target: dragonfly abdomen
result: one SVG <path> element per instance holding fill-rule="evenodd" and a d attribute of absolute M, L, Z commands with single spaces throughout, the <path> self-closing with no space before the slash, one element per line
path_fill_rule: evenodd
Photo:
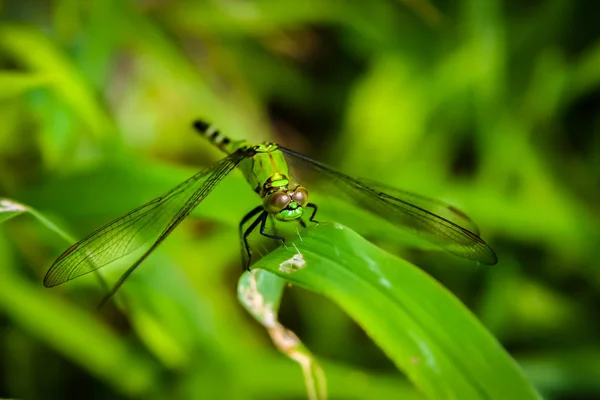
<path fill-rule="evenodd" d="M 227 154 L 231 154 L 241 148 L 250 147 L 247 141 L 232 141 L 226 136 L 220 133 L 220 131 L 213 125 L 207 123 L 201 120 L 196 120 L 193 124 L 194 128 L 203 136 L 208 139 L 211 143 Z"/>

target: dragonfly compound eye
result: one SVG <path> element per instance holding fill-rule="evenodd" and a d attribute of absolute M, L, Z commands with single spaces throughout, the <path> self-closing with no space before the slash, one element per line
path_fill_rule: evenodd
<path fill-rule="evenodd" d="M 265 207 L 266 211 L 273 214 L 277 213 L 281 211 L 288 206 L 291 200 L 290 196 L 283 192 L 275 192 L 267 197 L 265 203 Z"/>
<path fill-rule="evenodd" d="M 307 190 L 303 187 L 298 187 L 296 189 L 292 195 L 292 200 L 302 207 L 306 205 L 308 201 L 308 194 Z"/>

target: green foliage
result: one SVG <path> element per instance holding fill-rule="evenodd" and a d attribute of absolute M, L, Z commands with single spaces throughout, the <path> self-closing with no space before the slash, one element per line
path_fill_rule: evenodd
<path fill-rule="evenodd" d="M 275 346 L 292 360 L 296 361 L 302 369 L 306 385 L 308 398 L 313 399 L 323 399 L 327 398 L 326 380 L 323 370 L 315 358 L 294 333 L 286 328 L 277 320 L 277 316 L 286 281 L 264 270 L 255 270 L 244 273 L 240 279 L 238 286 L 238 297 L 241 303 L 256 320 L 266 328 Z"/>
<path fill-rule="evenodd" d="M 303 236 L 285 249 L 281 248 L 255 264 L 255 268 L 263 268 L 295 284 L 320 293 L 338 303 L 342 309 L 356 320 L 403 372 L 430 398 L 477 398 L 502 399 L 511 398 L 528 399 L 537 397 L 522 375 L 521 371 L 495 340 L 465 308 L 461 303 L 429 276 L 410 264 L 383 251 L 340 224 L 322 224 L 308 230 Z"/>
<path fill-rule="evenodd" d="M 529 398 L 535 396 L 521 374 L 546 398 L 598 398 L 598 298 L 600 141 L 599 126 L 600 46 L 595 2 L 558 0 L 531 2 L 474 1 L 294 1 L 201 1 L 137 2 L 116 0 L 85 2 L 0 1 L 0 397 L 31 398 L 94 397 L 101 398 L 299 398 L 322 395 L 321 365 L 331 398 Z M 392 256 L 349 231 L 326 224 L 301 232 L 304 241 L 295 241 L 307 265 L 292 274 L 278 269 L 297 252 L 292 246 L 271 253 L 256 265 L 285 279 L 264 275 L 258 282 L 259 291 L 279 313 L 276 326 L 299 340 L 286 355 L 302 354 L 308 365 L 291 361 L 274 348 L 272 327 L 248 317 L 234 290 L 240 276 L 237 222 L 259 202 L 238 173 L 227 178 L 127 282 L 114 304 L 98 312 L 94 309 L 105 290 L 94 273 L 54 289 L 44 289 L 41 280 L 54 259 L 75 240 L 174 186 L 199 169 L 212 165 L 221 155 L 191 132 L 191 121 L 199 117 L 215 122 L 228 137 L 256 142 L 272 139 L 354 176 L 362 176 L 450 202 L 467 211 L 498 255 L 499 265 L 486 269 L 437 252 L 411 250 L 386 237 L 376 243 L 403 258 Z M 102 270 L 103 278 L 112 283 L 128 263 L 126 259 Z M 394 290 L 382 286 L 365 256 L 378 263 Z M 300 266 L 302 258 L 283 265 L 289 271 Z M 251 274 L 243 274 L 239 290 L 244 288 Z M 427 363 L 426 348 L 437 363 Z"/>

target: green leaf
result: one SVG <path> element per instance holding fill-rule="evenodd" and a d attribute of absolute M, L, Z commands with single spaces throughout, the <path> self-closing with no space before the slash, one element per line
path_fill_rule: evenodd
<path fill-rule="evenodd" d="M 301 366 L 309 399 L 327 399 L 325 376 L 323 370 L 309 350 L 304 346 L 293 332 L 285 328 L 276 318 L 286 281 L 265 270 L 253 270 L 242 275 L 238 284 L 238 299 L 251 315 L 266 328 L 273 342 L 281 352 L 296 362 Z"/>
<path fill-rule="evenodd" d="M 284 248 L 280 248 L 256 263 L 254 267 L 267 270 L 295 284 L 322 294 L 333 300 L 357 321 L 398 367 L 430 398 L 487 399 L 532 399 L 540 398 L 523 376 L 521 369 L 477 319 L 448 291 L 427 274 L 409 263 L 383 251 L 346 227 L 333 223 L 324 223 L 306 230 L 302 238 Z"/>
<path fill-rule="evenodd" d="M 33 283 L 13 272 L 11 268 L 2 268 L 3 279 L 0 279 L 0 312 L 16 322 L 20 327 L 63 354 L 73 361 L 85 367 L 95 375 L 124 393 L 134 396 L 140 396 L 148 392 L 157 378 L 158 373 L 155 363 L 145 355 L 129 346 L 128 342 L 110 330 L 106 326 L 91 315 L 70 303 L 57 297 L 46 294 L 39 290 L 40 282 Z M 71 243 L 72 238 L 35 210 L 27 206 L 6 198 L 0 198 L 0 223 L 24 213 L 30 213 L 44 225 Z M 0 266 L 5 266 L 7 262 L 4 256 L 0 235 Z"/>
<path fill-rule="evenodd" d="M 28 91 L 50 83 L 51 79 L 48 75 L 25 73 L 9 71 L 0 71 L 0 99 L 5 99 L 20 95 Z"/>
<path fill-rule="evenodd" d="M 3 24 L 0 28 L 0 48 L 8 54 L 15 61 L 35 75 L 44 76 L 48 78 L 54 92 L 73 110 L 77 113 L 97 137 L 109 137 L 115 132 L 115 127 L 112 121 L 96 98 L 93 89 L 79 71 L 73 65 L 66 54 L 40 30 L 29 26 L 14 24 Z"/>
<path fill-rule="evenodd" d="M 4 198 L 0 198 L 0 223 L 4 222 L 27 211 L 26 207 L 20 204 L 9 199 Z"/>
<path fill-rule="evenodd" d="M 143 353 L 130 347 L 129 343 L 91 315 L 59 298 L 43 294 L 36 285 L 9 271 L 3 271 L 3 278 L 0 282 L 0 311 L 27 332 L 58 351 L 74 362 L 86 367 L 91 373 L 110 384 L 118 390 L 131 395 L 142 395 L 150 390 L 158 375 L 155 363 Z"/>
<path fill-rule="evenodd" d="M 44 216 L 34 209 L 30 207 L 7 198 L 0 197 L 0 223 L 7 221 L 7 220 L 24 213 L 30 213 L 44 225 L 49 229 L 65 239 L 68 243 L 76 241 L 68 234 L 55 225 L 55 224 L 44 217 Z"/>

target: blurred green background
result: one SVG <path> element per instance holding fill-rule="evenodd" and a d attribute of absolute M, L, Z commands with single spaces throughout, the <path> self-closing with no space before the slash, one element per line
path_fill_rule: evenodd
<path fill-rule="evenodd" d="M 595 1 L 545 0 L 521 1 L 474 0 L 174 1 L 0 1 L 0 195 L 31 206 L 78 239 L 105 223 L 165 191 L 198 170 L 214 163 L 221 155 L 191 130 L 191 120 L 201 117 L 216 123 L 229 137 L 257 142 L 272 139 L 354 176 L 364 176 L 454 203 L 470 214 L 500 258 L 497 267 L 477 266 L 450 256 L 413 251 L 401 254 L 434 276 L 465 303 L 520 364 L 529 380 L 547 399 L 595 399 L 600 397 L 600 357 L 599 294 L 600 222 L 600 13 Z M 140 269 L 124 287 L 128 307 L 93 310 L 104 293 L 92 276 L 55 289 L 44 289 L 41 280 L 54 259 L 71 244 L 27 214 L 0 225 L 0 397 L 35 398 L 306 398 L 300 367 L 276 351 L 264 329 L 243 310 L 235 295 L 240 271 L 236 222 L 259 201 L 237 174 L 228 178 Z M 284 296 L 280 318 L 323 363 L 331 398 L 421 398 L 417 391 L 347 315 L 322 297 L 291 286 Z"/>

